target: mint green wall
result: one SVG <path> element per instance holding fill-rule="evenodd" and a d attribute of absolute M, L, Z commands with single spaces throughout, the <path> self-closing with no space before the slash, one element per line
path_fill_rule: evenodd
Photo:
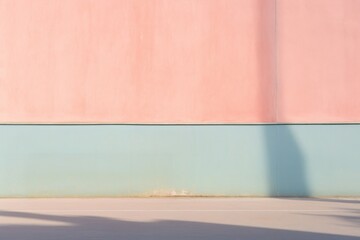
<path fill-rule="evenodd" d="M 221 195 L 236 196 L 241 195 L 270 196 L 360 196 L 360 124 L 346 125 L 0 125 L 0 197 L 83 196 L 117 196 L 182 194 L 180 192 L 196 195 Z"/>

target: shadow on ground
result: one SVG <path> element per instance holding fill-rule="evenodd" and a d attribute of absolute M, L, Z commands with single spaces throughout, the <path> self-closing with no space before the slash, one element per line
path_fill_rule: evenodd
<path fill-rule="evenodd" d="M 360 228 L 360 210 L 358 209 L 346 208 L 342 208 L 341 211 L 348 213 L 346 214 L 316 214 L 312 213 L 310 214 L 305 214 L 308 215 L 320 217 L 332 218 L 336 218 L 342 221 L 344 226 L 345 225 L 346 225 L 350 227 L 354 227 L 358 229 Z M 360 236 L 357 238 L 360 239 Z"/>
<path fill-rule="evenodd" d="M 165 220 L 150 222 L 138 222 L 126 221 L 102 217 L 82 216 L 64 216 L 40 214 L 20 212 L 0 211 L 0 217 L 13 218 L 19 218 L 18 223 L 25 219 L 38 220 L 45 221 L 46 225 L 40 225 L 14 224 L 0 225 L 0 239 L 13 240 L 51 240 L 55 239 L 78 240 L 89 240 L 93 239 L 102 240 L 117 240 L 121 239 L 134 240 L 150 240 L 154 239 L 159 240 L 199 239 L 214 240 L 243 239 L 251 240 L 260 239 L 272 239 L 277 240 L 281 239 L 302 240 L 306 239 L 327 240 L 354 240 L 360 238 L 353 236 L 349 236 L 299 231 L 284 230 L 264 228 L 207 223 L 184 221 Z"/>

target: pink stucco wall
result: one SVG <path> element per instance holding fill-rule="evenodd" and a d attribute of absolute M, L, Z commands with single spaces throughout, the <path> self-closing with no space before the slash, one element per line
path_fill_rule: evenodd
<path fill-rule="evenodd" d="M 143 123 L 196 123 L 293 122 L 360 122 L 360 18 L 360 0 L 124 0 L 0 0 L 0 122 L 47 123 L 66 122 Z"/>
<path fill-rule="evenodd" d="M 1 66 L 0 91 L 0 122 L 227 122 L 268 122 L 273 120 L 272 86 L 274 39 L 274 1 L 252 0 L 189 0 L 108 0 L 104 1 L 78 0 L 0 0 L 0 61 Z"/>
<path fill-rule="evenodd" d="M 279 84 L 278 93 L 278 120 L 285 122 L 360 122 L 360 0 L 277 0 L 277 16 L 278 80 Z"/>

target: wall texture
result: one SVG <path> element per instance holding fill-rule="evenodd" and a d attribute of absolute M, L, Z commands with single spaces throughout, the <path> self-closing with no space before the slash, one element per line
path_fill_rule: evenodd
<path fill-rule="evenodd" d="M 0 0 L 0 197 L 19 196 L 109 196 L 190 194 L 201 195 L 311 196 L 360 195 L 360 151 L 358 146 L 360 141 L 360 38 L 360 0 L 75 0 Z M 97 123 L 109 125 L 65 125 L 70 123 Z"/>
<path fill-rule="evenodd" d="M 360 0 L 277 0 L 277 18 L 278 80 L 279 84 L 278 93 L 278 121 L 285 122 L 360 122 L 360 98 L 358 97 L 360 89 Z"/>
<path fill-rule="evenodd" d="M 0 0 L 0 63 L 1 69 L 0 86 L 0 122 L 138 122 L 142 123 L 197 122 L 268 122 L 273 120 L 273 80 L 274 26 L 275 22 L 274 1 L 250 0 L 190 0 L 119 0 L 96 1 L 88 0 Z"/>
<path fill-rule="evenodd" d="M 326 122 L 360 122 L 360 100 L 357 96 L 360 89 L 360 0 L 354 0 L 193 0 L 110 0 L 106 1 L 80 0 L 0 0 L 0 123 L 67 123 L 71 122 L 130 123 L 211 123 Z"/>
<path fill-rule="evenodd" d="M 360 160 L 359 144 L 360 140 L 360 125 L 190 125 L 186 126 L 172 125 L 46 125 L 1 125 L 0 130 L 0 196 L 12 197 L 37 196 L 130 196 L 187 194 L 192 195 L 261 196 L 349 196 L 360 195 Z"/>

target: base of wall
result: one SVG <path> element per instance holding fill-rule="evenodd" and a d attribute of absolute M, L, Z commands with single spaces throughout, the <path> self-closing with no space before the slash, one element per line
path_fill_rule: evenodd
<path fill-rule="evenodd" d="M 347 124 L 345 125 L 0 125 L 0 197 L 94 197 L 168 195 L 253 196 L 360 196 L 360 124 Z"/>

